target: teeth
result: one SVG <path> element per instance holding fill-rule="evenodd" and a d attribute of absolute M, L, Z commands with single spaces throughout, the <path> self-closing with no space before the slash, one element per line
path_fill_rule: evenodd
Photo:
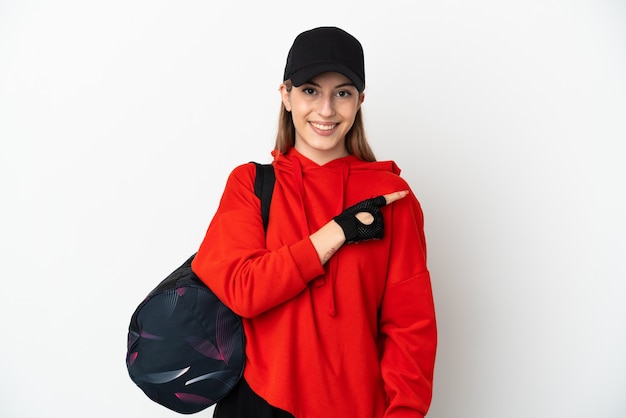
<path fill-rule="evenodd" d="M 323 125 L 315 123 L 311 123 L 311 125 L 317 129 L 328 131 L 333 129 L 336 125 L 337 124 L 329 125 Z"/>

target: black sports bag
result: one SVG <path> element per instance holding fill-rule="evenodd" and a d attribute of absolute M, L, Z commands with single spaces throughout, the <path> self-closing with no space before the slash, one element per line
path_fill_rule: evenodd
<path fill-rule="evenodd" d="M 185 414 L 196 413 L 216 403 L 228 394 L 242 376 L 245 360 L 244 350 L 245 339 L 241 318 L 224 305 L 202 281 L 190 270 L 194 254 L 155 288 L 154 288 L 135 310 L 129 325 L 126 363 L 129 375 L 138 387 L 152 400 L 174 411 Z M 260 198 L 264 228 L 268 227 L 269 209 L 275 178 L 272 165 L 256 163 L 255 194 Z"/>

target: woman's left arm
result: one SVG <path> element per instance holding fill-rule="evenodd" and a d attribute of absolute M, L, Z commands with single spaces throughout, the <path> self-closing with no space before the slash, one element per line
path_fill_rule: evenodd
<path fill-rule="evenodd" d="M 426 263 L 426 248 L 423 229 L 423 217 L 421 207 L 413 194 L 392 206 L 392 215 L 386 222 L 389 227 L 386 229 L 391 239 L 390 261 L 386 288 L 380 314 L 381 369 L 389 404 L 384 418 L 422 417 L 427 413 L 431 400 L 437 336 L 434 305 L 429 272 Z"/>

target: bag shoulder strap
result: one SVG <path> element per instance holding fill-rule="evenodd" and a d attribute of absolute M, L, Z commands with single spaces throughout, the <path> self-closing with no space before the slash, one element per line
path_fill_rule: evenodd
<path fill-rule="evenodd" d="M 257 162 L 253 162 L 256 166 L 256 174 L 254 187 L 254 191 L 261 201 L 261 211 L 264 228 L 266 231 L 269 220 L 269 212 L 275 180 L 275 174 L 273 166 L 271 163 L 267 164 L 262 164 Z"/>

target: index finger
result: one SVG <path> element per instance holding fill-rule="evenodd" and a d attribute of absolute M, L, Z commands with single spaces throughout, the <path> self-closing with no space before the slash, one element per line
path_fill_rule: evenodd
<path fill-rule="evenodd" d="M 407 190 L 402 190 L 404 191 L 400 191 L 384 195 L 384 197 L 388 205 L 407 196 L 410 192 Z"/>

